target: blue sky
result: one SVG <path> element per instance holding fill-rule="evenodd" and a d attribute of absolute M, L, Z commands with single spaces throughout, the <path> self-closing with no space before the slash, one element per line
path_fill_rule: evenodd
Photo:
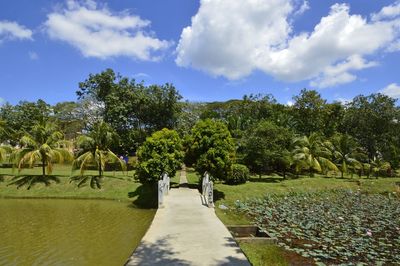
<path fill-rule="evenodd" d="M 272 93 L 279 102 L 290 104 L 291 98 L 303 88 L 316 89 L 329 101 L 350 99 L 359 94 L 382 92 L 396 98 L 400 96 L 400 1 L 388 0 L 373 1 L 357 0 L 348 1 L 292 0 L 154 0 L 76 1 L 15 0 L 0 2 L 0 102 L 7 101 L 14 104 L 21 100 L 35 101 L 40 98 L 50 103 L 76 99 L 75 92 L 78 88 L 78 82 L 82 81 L 91 73 L 97 73 L 107 68 L 111 68 L 125 76 L 150 84 L 173 83 L 186 100 L 196 101 L 228 100 L 252 93 Z"/>

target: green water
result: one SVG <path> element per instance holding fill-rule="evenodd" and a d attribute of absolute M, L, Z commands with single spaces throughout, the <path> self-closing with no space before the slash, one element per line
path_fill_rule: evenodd
<path fill-rule="evenodd" d="M 129 207 L 129 203 L 122 203 L 114 201 L 98 200 L 33 199 L 0 199 L 0 265 L 105 265 L 109 266 L 116 265 L 123 265 L 132 252 L 137 246 L 140 240 L 149 226 L 154 215 L 154 210 L 142 210 Z"/>

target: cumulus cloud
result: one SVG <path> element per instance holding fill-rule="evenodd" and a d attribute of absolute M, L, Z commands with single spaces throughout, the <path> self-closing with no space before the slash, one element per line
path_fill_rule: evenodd
<path fill-rule="evenodd" d="M 380 12 L 372 14 L 370 18 L 374 21 L 378 21 L 384 19 L 389 19 L 394 18 L 400 15 L 400 1 L 396 1 L 394 4 L 387 6 L 383 7 L 380 11 Z"/>
<path fill-rule="evenodd" d="M 16 22 L 4 21 L 0 21 L 0 42 L 7 39 L 14 39 L 25 40 L 23 39 L 31 40 L 32 38 L 32 31 L 24 26 L 19 24 Z"/>
<path fill-rule="evenodd" d="M 328 66 L 323 72 L 321 76 L 310 82 L 310 85 L 315 87 L 322 88 L 330 87 L 341 84 L 348 83 L 354 81 L 357 77 L 353 74 L 351 74 L 351 71 L 360 70 L 376 66 L 379 63 L 375 62 L 368 62 L 359 55 L 353 55 L 344 61 L 332 66 Z"/>
<path fill-rule="evenodd" d="M 67 42 L 71 45 L 80 50 L 85 57 L 94 57 L 102 59 L 119 56 L 125 56 L 146 61 L 157 60 L 161 57 L 159 53 L 168 48 L 171 44 L 170 42 L 156 38 L 152 32 L 148 29 L 150 25 L 150 21 L 141 19 L 139 16 L 127 13 L 126 11 L 119 13 L 112 12 L 105 6 L 100 7 L 93 1 L 80 2 L 79 1 L 67 1 L 66 7 L 49 14 L 45 25 L 48 35 L 53 39 Z"/>
<path fill-rule="evenodd" d="M 386 95 L 396 99 L 399 99 L 400 97 L 400 85 L 396 84 L 397 83 L 393 83 L 391 84 L 390 84 L 381 90 L 379 92 Z"/>
<path fill-rule="evenodd" d="M 294 34 L 292 30 L 291 18 L 299 12 L 304 12 L 308 7 L 308 2 L 304 2 L 300 7 L 294 0 L 244 0 L 240 1 L 222 0 L 202 0 L 199 10 L 192 20 L 191 25 L 183 30 L 177 49 L 176 63 L 180 66 L 198 69 L 215 76 L 223 76 L 229 79 L 238 79 L 248 76 L 255 70 L 260 70 L 280 80 L 291 82 L 309 80 L 318 87 L 327 87 L 354 81 L 357 77 L 352 72 L 377 65 L 375 62 L 368 62 L 365 57 L 372 55 L 397 40 L 399 34 L 398 30 L 400 22 L 396 20 L 378 21 L 368 21 L 360 15 L 351 15 L 349 4 L 336 4 L 332 6 L 328 15 L 322 18 L 312 31 L 298 34 Z"/>

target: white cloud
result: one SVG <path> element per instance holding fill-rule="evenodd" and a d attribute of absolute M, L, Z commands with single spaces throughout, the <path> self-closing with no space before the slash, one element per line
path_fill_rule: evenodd
<path fill-rule="evenodd" d="M 141 79 L 150 78 L 150 75 L 149 75 L 145 73 L 140 72 L 135 74 L 132 76 L 136 79 Z"/>
<path fill-rule="evenodd" d="M 269 1 L 253 0 L 232 1 L 228 0 L 202 0 L 198 12 L 192 19 L 191 26 L 185 28 L 182 32 L 177 51 L 176 63 L 180 66 L 198 69 L 215 76 L 223 76 L 229 79 L 238 79 L 248 76 L 255 70 L 260 70 L 280 80 L 291 82 L 309 80 L 321 87 L 326 87 L 353 81 L 358 77 L 350 71 L 354 71 L 377 65 L 373 62 L 368 62 L 364 58 L 375 54 L 398 39 L 400 21 L 396 20 L 369 22 L 360 15 L 351 15 L 349 6 L 345 4 L 336 4 L 332 6 L 329 14 L 321 19 L 311 32 L 292 34 L 291 18 L 300 11 L 307 8 L 297 7 L 294 0 L 273 0 Z"/>
<path fill-rule="evenodd" d="M 294 102 L 290 100 L 289 99 L 286 103 L 287 106 L 293 106 L 294 104 Z"/>
<path fill-rule="evenodd" d="M 295 13 L 295 15 L 300 15 L 306 12 L 306 11 L 310 9 L 309 2 L 305 0 L 300 7 Z"/>
<path fill-rule="evenodd" d="M 263 53 L 264 47 L 282 45 L 291 30 L 290 26 L 286 18 L 293 8 L 287 0 L 244 0 L 240 1 L 224 0 L 201 0 L 199 11 L 192 19 L 191 26 L 184 28 L 178 45 L 176 63 L 180 66 L 192 67 L 209 73 L 215 76 L 224 76 L 230 79 L 239 79 L 248 75 L 256 68 L 255 61 Z"/>
<path fill-rule="evenodd" d="M 400 15 L 400 1 L 396 1 L 394 4 L 387 6 L 383 7 L 380 11 L 380 12 L 372 14 L 371 17 L 372 21 L 377 21 L 385 19 L 390 19 Z"/>
<path fill-rule="evenodd" d="M 0 106 L 2 106 L 6 101 L 2 98 L 0 96 Z"/>
<path fill-rule="evenodd" d="M 374 62 L 366 62 L 361 56 L 357 55 L 353 55 L 344 61 L 332 66 L 328 66 L 322 73 L 320 77 L 317 78 L 310 82 L 310 85 L 315 87 L 322 88 L 332 87 L 337 85 L 351 82 L 357 79 L 356 75 L 351 74 L 350 71 L 366 69 L 378 65 L 378 63 Z"/>
<path fill-rule="evenodd" d="M 118 13 L 111 12 L 106 6 L 100 7 L 93 1 L 80 2 L 71 0 L 67 2 L 66 8 L 49 14 L 45 26 L 48 34 L 52 39 L 64 41 L 80 50 L 85 57 L 94 57 L 102 59 L 119 56 L 125 56 L 146 61 L 160 59 L 160 55 L 154 53 L 161 52 L 171 46 L 170 42 L 156 38 L 152 32 L 147 29 L 150 25 L 150 21 L 141 19 L 139 16 L 133 15 L 126 12 Z"/>
<path fill-rule="evenodd" d="M 393 83 L 391 84 L 390 84 L 381 90 L 379 92 L 386 95 L 391 97 L 394 98 L 400 98 L 400 85 L 396 84 L 397 83 Z"/>
<path fill-rule="evenodd" d="M 32 38 L 32 31 L 24 26 L 21 25 L 15 22 L 5 21 L 0 21 L 0 43 L 2 40 L 9 39 L 14 39 L 25 40 L 23 39 L 31 40 Z"/>
<path fill-rule="evenodd" d="M 39 59 L 39 55 L 35 52 L 30 51 L 28 54 L 30 59 L 33 60 L 38 60 Z"/>

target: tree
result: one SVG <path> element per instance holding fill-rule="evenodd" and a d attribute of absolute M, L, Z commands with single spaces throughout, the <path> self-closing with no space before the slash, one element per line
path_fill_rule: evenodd
<path fill-rule="evenodd" d="M 181 139 L 176 131 L 167 129 L 166 128 L 152 134 L 152 136 L 147 138 L 146 140 L 138 150 L 137 155 L 138 161 L 135 174 L 137 179 L 142 183 L 154 183 L 158 181 L 163 173 L 167 174 L 171 177 L 175 177 L 176 171 L 182 166 L 184 154 L 183 153 Z"/>
<path fill-rule="evenodd" d="M 399 112 L 398 108 L 395 107 L 395 100 L 380 93 L 367 96 L 360 95 L 356 97 L 347 105 L 347 109 L 344 118 L 343 123 L 345 132 L 357 139 L 363 148 L 366 149 L 368 157 L 370 161 L 379 154 L 384 154 L 389 156 L 393 153 L 387 152 L 390 148 L 388 141 L 398 138 L 398 131 L 400 128 L 398 124 Z M 393 160 L 394 158 L 385 158 L 383 159 L 387 161 Z"/>
<path fill-rule="evenodd" d="M 145 138 L 154 132 L 163 128 L 175 128 L 179 114 L 183 106 L 178 102 L 182 98 L 174 86 L 170 84 L 145 86 L 143 83 L 136 83 L 135 80 L 116 74 L 110 68 L 98 74 L 90 74 L 89 78 L 79 84 L 80 89 L 76 92 L 80 100 L 89 99 L 97 105 L 102 107 L 102 117 L 116 132 L 124 141 L 121 147 L 115 147 L 119 152 L 130 153 L 135 151 L 145 140 Z"/>
<path fill-rule="evenodd" d="M 79 103 L 73 102 L 60 102 L 53 106 L 53 118 L 67 139 L 74 139 L 81 133 L 85 126 L 85 122 L 83 118 L 80 113 L 81 107 Z"/>
<path fill-rule="evenodd" d="M 185 162 L 189 165 L 193 164 L 197 172 L 202 175 L 207 171 L 213 178 L 225 180 L 231 171 L 231 166 L 235 158 L 235 144 L 227 127 L 223 122 L 209 119 L 198 121 L 191 131 L 191 134 L 186 141 L 186 155 Z"/>
<path fill-rule="evenodd" d="M 340 171 L 337 167 L 331 160 L 331 153 L 327 147 L 323 144 L 319 136 L 315 132 L 308 137 L 306 136 L 294 139 L 294 144 L 293 157 L 295 162 L 300 169 L 308 169 L 311 177 L 313 171 L 320 172 L 324 170 L 328 170 Z"/>
<path fill-rule="evenodd" d="M 72 155 L 68 148 L 68 143 L 64 141 L 63 134 L 59 131 L 57 129 L 55 124 L 48 122 L 40 122 L 34 125 L 30 133 L 26 133 L 20 140 L 21 149 L 15 150 L 10 159 L 15 163 L 20 171 L 27 167 L 32 168 L 35 164 L 40 163 L 42 168 L 42 176 L 38 178 L 37 176 L 29 176 L 17 177 L 17 180 L 11 183 L 20 186 L 25 184 L 29 184 L 28 189 L 37 181 L 43 182 L 47 185 L 50 178 L 45 175 L 52 173 L 54 163 L 61 163 L 72 160 Z"/>
<path fill-rule="evenodd" d="M 324 108 L 327 100 L 322 99 L 320 94 L 314 90 L 309 90 L 303 89 L 298 96 L 293 97 L 294 103 L 292 110 L 292 114 L 294 118 L 296 126 L 297 131 L 302 135 L 308 136 L 312 133 L 317 132 L 321 132 L 324 127 Z"/>
<path fill-rule="evenodd" d="M 4 161 L 8 154 L 9 152 L 10 154 L 11 149 L 10 147 L 3 145 L 1 140 L 6 138 L 7 134 L 6 125 L 5 121 L 1 120 L 0 121 L 0 157 L 0 162 Z"/>
<path fill-rule="evenodd" d="M 97 122 L 89 132 L 88 135 L 83 135 L 78 138 L 77 143 L 79 149 L 77 157 L 73 163 L 73 170 L 80 169 L 80 176 L 75 176 L 71 177 L 71 181 L 78 181 L 78 188 L 90 180 L 90 186 L 93 188 L 101 188 L 101 182 L 105 168 L 107 163 L 118 163 L 123 171 L 125 168 L 125 161 L 121 160 L 118 156 L 111 151 L 110 148 L 116 140 L 117 136 L 114 130 L 105 122 Z M 90 176 L 84 176 L 85 170 L 91 165 L 96 165 L 98 171 L 98 175 Z"/>
<path fill-rule="evenodd" d="M 33 102 L 21 101 L 17 105 L 13 106 L 7 103 L 0 107 L 0 118 L 6 122 L 6 127 L 8 131 L 9 135 L 7 137 L 8 142 L 13 145 L 16 145 L 24 134 L 27 132 L 31 132 L 33 127 L 39 122 L 41 123 L 47 121 L 49 121 L 51 112 L 52 112 L 51 107 L 46 102 L 42 100 L 38 100 L 37 102 Z"/>
<path fill-rule="evenodd" d="M 330 148 L 337 164 L 338 164 L 341 172 L 341 176 L 343 179 L 344 174 L 348 172 L 348 166 L 352 166 L 354 168 L 361 168 L 361 163 L 356 159 L 362 156 L 361 151 L 357 143 L 351 136 L 344 134 L 337 134 L 331 138 L 330 142 L 326 142 L 325 145 Z"/>
<path fill-rule="evenodd" d="M 292 134 L 287 128 L 280 127 L 269 121 L 262 121 L 254 128 L 252 128 L 245 133 L 243 138 L 241 150 L 243 154 L 243 162 L 249 167 L 252 172 L 260 175 L 272 172 L 278 169 L 278 164 L 281 164 L 280 157 L 282 157 L 284 151 L 290 149 Z"/>

